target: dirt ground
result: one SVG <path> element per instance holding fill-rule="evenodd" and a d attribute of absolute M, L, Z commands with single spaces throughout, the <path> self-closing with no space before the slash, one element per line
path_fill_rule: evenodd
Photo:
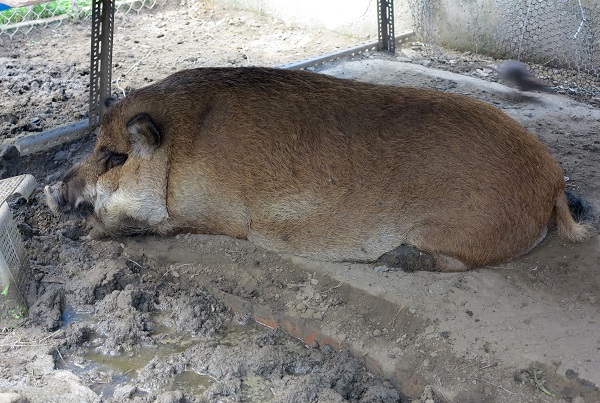
<path fill-rule="evenodd" d="M 79 220 L 55 218 L 44 204 L 41 189 L 58 178 L 92 148 L 92 137 L 38 154 L 20 158 L 13 171 L 34 174 L 39 187 L 28 201 L 18 200 L 11 204 L 30 259 L 31 281 L 28 285 L 29 318 L 0 325 L 0 401 L 63 402 L 67 401 L 252 402 L 559 402 L 600 403 L 599 239 L 576 245 L 562 243 L 553 233 L 528 255 L 507 264 L 460 273 L 407 273 L 361 264 L 331 264 L 275 254 L 243 241 L 217 236 L 136 237 L 101 241 L 88 240 Z M 198 5 L 168 8 L 136 15 L 116 15 L 113 86 L 117 95 L 163 77 L 176 70 L 200 66 L 276 65 L 366 40 L 289 26 L 263 15 Z M 563 166 L 570 186 L 600 210 L 600 140 L 597 128 L 600 110 L 555 93 L 521 94 L 499 83 L 492 72 L 481 67 L 494 61 L 474 54 L 452 54 L 441 60 L 426 59 L 419 45 L 408 45 L 395 55 L 365 54 L 316 67 L 316 71 L 341 77 L 395 85 L 423 86 L 471 95 L 497 105 L 541 137 Z M 8 139 L 86 117 L 89 73 L 88 25 L 65 25 L 11 40 L 4 38 L 0 51 L 0 136 Z"/>

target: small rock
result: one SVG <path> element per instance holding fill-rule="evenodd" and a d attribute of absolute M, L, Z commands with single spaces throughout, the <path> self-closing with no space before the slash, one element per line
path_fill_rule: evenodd
<path fill-rule="evenodd" d="M 422 394 L 419 401 L 422 401 L 426 403 L 433 403 L 435 402 L 433 392 L 433 387 L 430 385 L 426 385 Z"/>
<path fill-rule="evenodd" d="M 412 49 L 406 48 L 408 49 L 402 49 L 401 52 L 402 55 L 410 59 L 414 59 L 414 58 L 418 57 L 418 52 Z"/>
<path fill-rule="evenodd" d="M 373 335 L 374 337 L 378 337 L 381 336 L 382 333 L 381 330 L 377 329 L 373 331 Z"/>
<path fill-rule="evenodd" d="M 28 403 L 29 401 L 27 398 L 18 393 L 12 393 L 8 392 L 10 393 L 0 393 L 0 403 Z"/>
<path fill-rule="evenodd" d="M 323 318 L 323 314 L 320 312 L 316 312 L 313 316 L 314 319 L 318 320 L 322 320 Z"/>
<path fill-rule="evenodd" d="M 2 159 L 8 161 L 12 160 L 18 157 L 19 157 L 20 154 L 18 149 L 15 145 L 11 144 L 6 144 L 8 145 L 3 145 L 0 149 L 0 159 Z"/>
<path fill-rule="evenodd" d="M 127 385 L 121 385 L 116 387 L 113 394 L 114 398 L 118 400 L 127 399 L 131 399 L 133 395 L 137 392 L 137 387 L 133 385 L 129 385 L 125 384 Z"/>
<path fill-rule="evenodd" d="M 165 392 L 161 394 L 156 398 L 155 402 L 158 403 L 180 403 L 185 401 L 185 397 L 182 391 L 176 390 L 177 391 L 173 391 Z"/>
<path fill-rule="evenodd" d="M 297 308 L 295 309 L 301 312 L 304 312 L 306 310 L 306 306 L 302 303 L 298 303 L 295 308 Z"/>
<path fill-rule="evenodd" d="M 58 231 L 59 234 L 65 237 L 74 241 L 80 239 L 80 237 L 84 236 L 86 232 L 83 228 L 79 226 L 74 224 L 67 227 L 63 229 Z"/>
<path fill-rule="evenodd" d="M 67 150 L 61 150 L 54 155 L 54 161 L 62 161 L 68 159 L 70 156 L 70 152 Z"/>
<path fill-rule="evenodd" d="M 10 144 L 5 144 L 0 147 L 0 178 L 5 178 L 16 175 L 18 170 L 19 155 L 19 151 L 14 145 Z"/>
<path fill-rule="evenodd" d="M 244 292 L 244 296 L 249 296 L 253 294 L 257 291 L 258 287 L 257 283 L 254 279 L 250 279 L 243 287 Z"/>
<path fill-rule="evenodd" d="M 29 225 L 26 223 L 20 223 L 16 225 L 19 230 L 19 233 L 26 239 L 28 239 L 32 237 L 36 234 L 35 230 Z"/>
<path fill-rule="evenodd" d="M 338 341 L 341 343 L 345 342 L 347 338 L 347 335 L 343 333 L 340 333 L 337 337 Z"/>

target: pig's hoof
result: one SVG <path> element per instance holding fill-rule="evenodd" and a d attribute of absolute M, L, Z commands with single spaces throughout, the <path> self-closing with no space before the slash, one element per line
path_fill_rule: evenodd
<path fill-rule="evenodd" d="M 384 254 L 378 259 L 377 264 L 382 264 L 390 268 L 400 269 L 407 272 L 420 271 L 436 271 L 436 265 L 434 257 L 431 254 L 424 252 L 413 246 L 407 245 L 402 245 Z"/>

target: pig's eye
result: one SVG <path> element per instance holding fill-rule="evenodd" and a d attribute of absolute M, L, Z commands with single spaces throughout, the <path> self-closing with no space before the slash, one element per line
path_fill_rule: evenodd
<path fill-rule="evenodd" d="M 114 152 L 107 151 L 106 154 L 105 162 L 106 170 L 109 170 L 117 166 L 124 164 L 128 157 L 128 155 Z"/>

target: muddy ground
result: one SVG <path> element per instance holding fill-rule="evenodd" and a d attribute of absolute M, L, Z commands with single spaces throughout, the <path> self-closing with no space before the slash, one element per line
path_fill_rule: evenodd
<path fill-rule="evenodd" d="M 244 241 L 215 236 L 140 237 L 98 241 L 89 240 L 79 220 L 54 217 L 44 204 L 40 188 L 55 180 L 92 148 L 92 137 L 40 154 L 20 158 L 11 168 L 16 173 L 32 173 L 40 185 L 29 201 L 13 201 L 13 211 L 28 252 L 32 281 L 28 283 L 29 317 L 2 325 L 0 346 L 0 401 L 21 397 L 33 402 L 62 401 L 149 401 L 396 402 L 600 402 L 600 287 L 598 238 L 580 245 L 566 244 L 552 234 L 530 254 L 507 264 L 460 273 L 405 273 L 362 264 L 330 264 L 274 254 Z M 262 15 L 198 4 L 182 7 L 167 7 L 138 15 L 116 15 L 113 86 L 117 95 L 187 67 L 215 65 L 276 65 L 366 40 L 290 26 Z M 598 135 L 599 110 L 556 93 L 521 94 L 500 84 L 491 72 L 481 67 L 493 60 L 474 54 L 452 54 L 441 60 L 426 59 L 419 45 L 408 46 L 396 55 L 365 54 L 317 67 L 322 73 L 380 83 L 429 87 L 472 95 L 500 107 L 542 138 L 564 167 L 568 185 L 600 209 L 600 139 Z M 28 38 L 4 39 L 0 51 L 0 134 L 5 140 L 86 117 L 89 72 L 88 25 L 67 25 L 32 33 Z"/>

